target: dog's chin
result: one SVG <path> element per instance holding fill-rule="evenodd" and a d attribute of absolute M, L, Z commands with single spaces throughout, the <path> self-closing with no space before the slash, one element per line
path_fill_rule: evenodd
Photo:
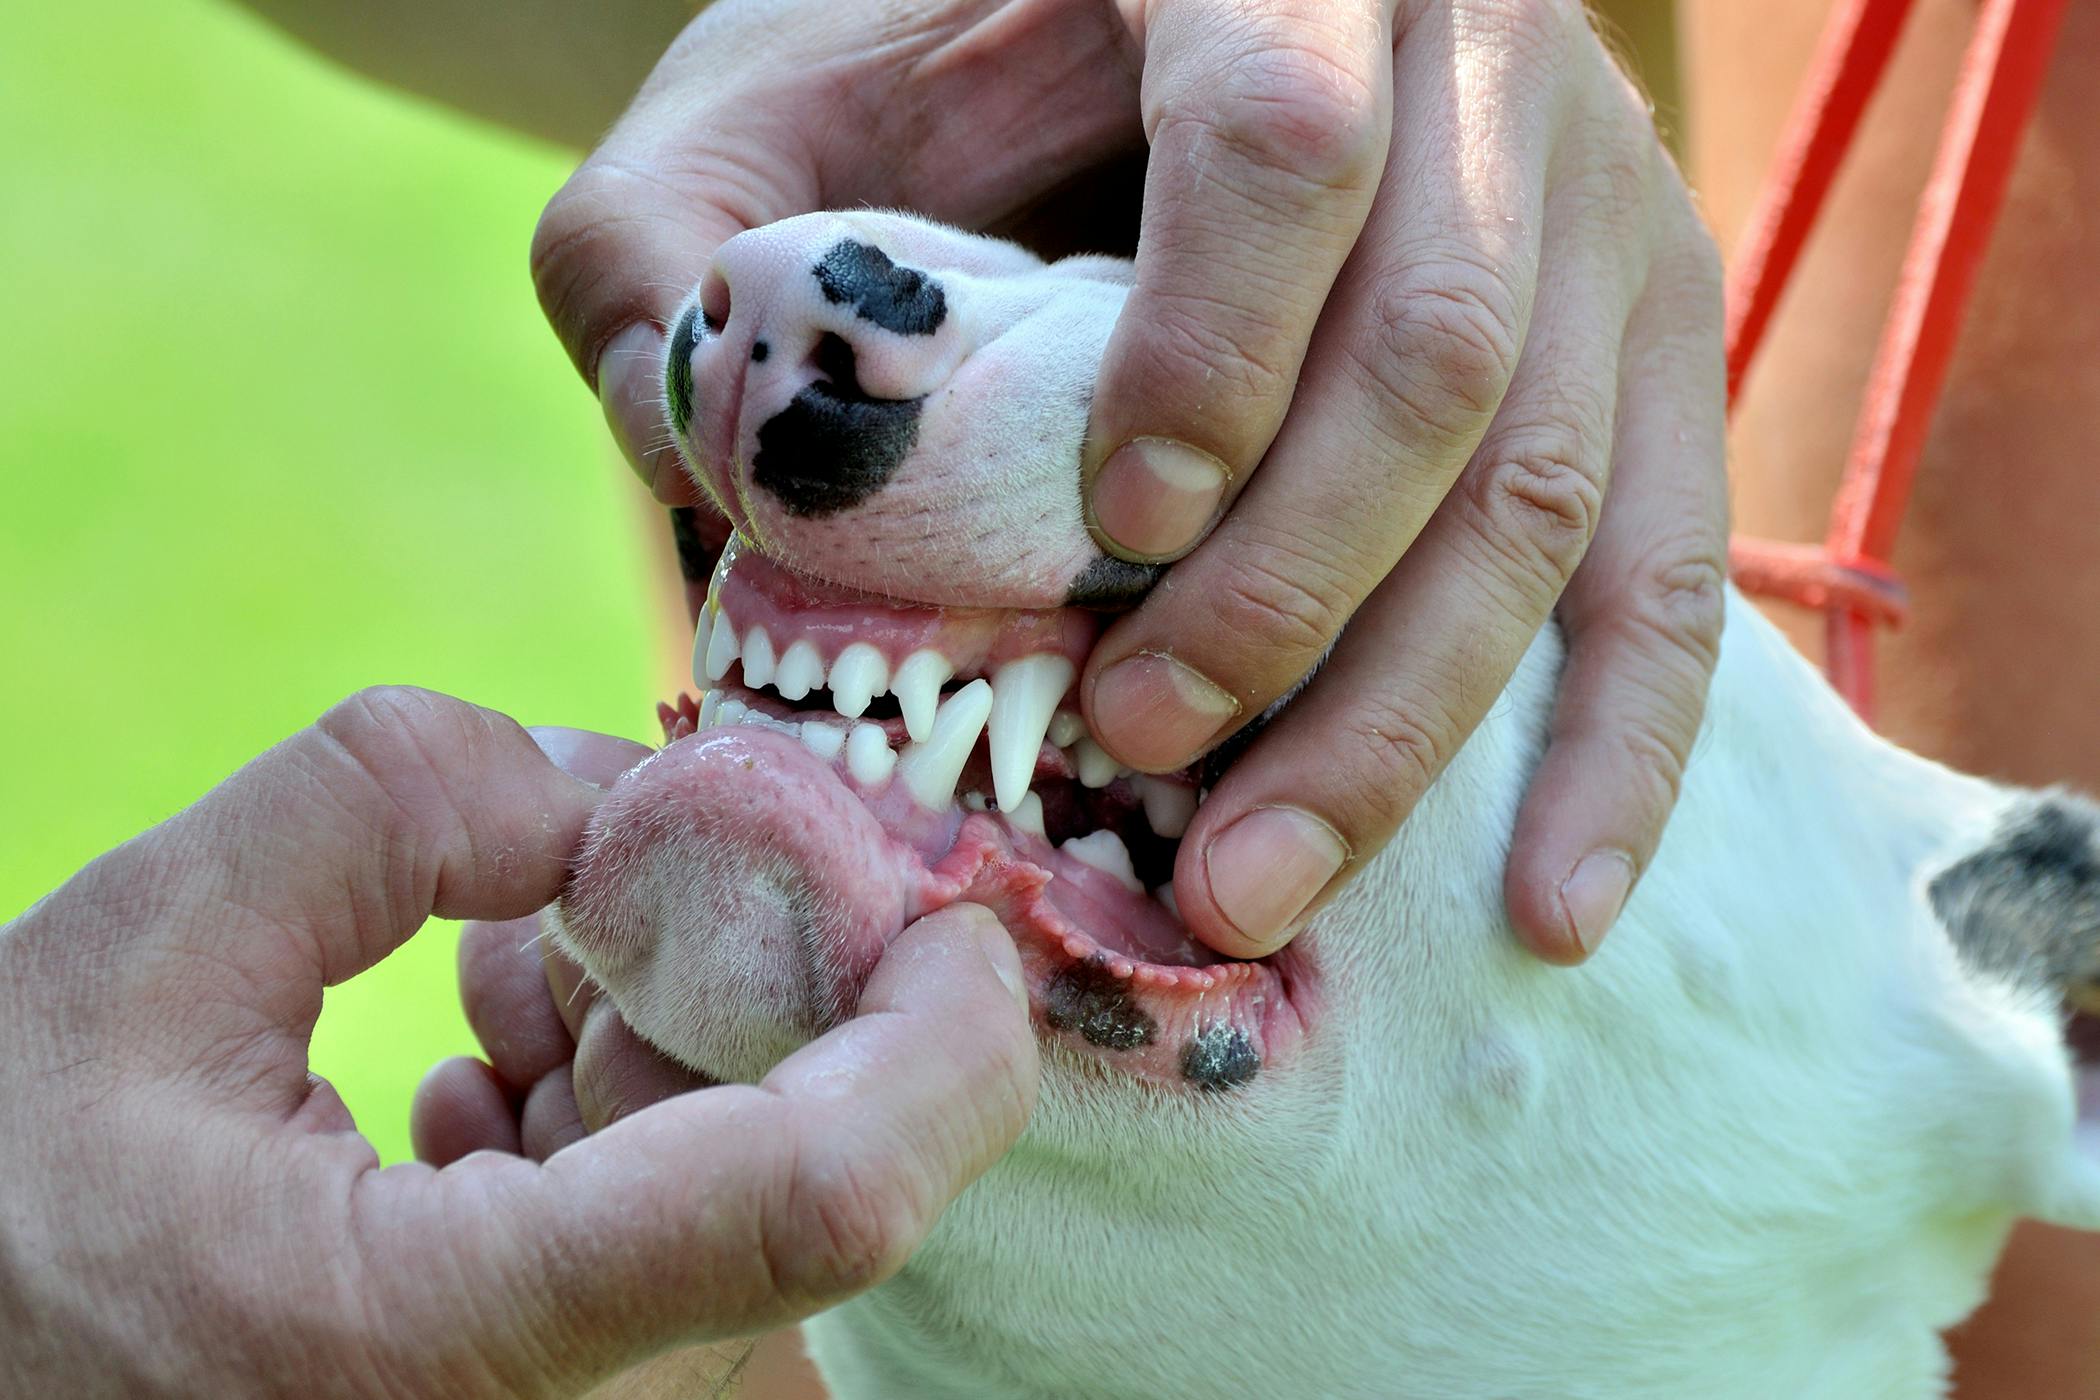
<path fill-rule="evenodd" d="M 1091 613 L 927 608 L 830 588 L 735 549 L 726 552 L 701 620 L 695 667 L 711 688 L 663 709 L 666 747 L 624 776 L 602 802 L 558 914 L 559 935 L 640 1033 L 671 1055 L 717 1078 L 749 1080 L 848 1014 L 887 946 L 909 922 L 959 900 L 991 908 L 1017 943 L 1040 1032 L 1086 1061 L 1165 1087 L 1241 1090 L 1287 1055 L 1302 1033 L 1292 995 L 1304 955 L 1253 962 L 1225 960 L 1190 936 L 1170 894 L 1175 851 L 1201 796 L 1193 774 L 1155 779 L 1119 770 L 1079 724 L 1069 688 L 1100 624 Z"/>

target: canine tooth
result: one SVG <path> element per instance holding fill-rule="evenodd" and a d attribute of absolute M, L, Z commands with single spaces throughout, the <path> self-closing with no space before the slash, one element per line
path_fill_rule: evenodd
<path fill-rule="evenodd" d="M 1059 848 L 1063 853 L 1111 876 L 1134 893 L 1144 894 L 1144 888 L 1135 873 L 1130 853 L 1121 838 L 1113 831 L 1104 828 L 1082 836 L 1069 839 Z"/>
<path fill-rule="evenodd" d="M 1172 883 L 1170 881 L 1158 887 L 1153 893 L 1156 899 L 1172 914 L 1178 919 L 1181 917 Z"/>
<path fill-rule="evenodd" d="M 738 659 L 739 641 L 736 631 L 726 614 L 718 613 L 714 619 L 711 633 L 706 644 L 703 665 L 705 679 L 709 682 L 719 682 L 731 665 Z"/>
<path fill-rule="evenodd" d="M 700 704 L 696 729 L 705 730 L 714 725 L 723 701 L 722 693 L 716 689 L 709 689 L 703 692 Z"/>
<path fill-rule="evenodd" d="M 817 721 L 806 721 L 800 725 L 800 734 L 803 744 L 820 757 L 829 760 L 836 759 L 846 743 L 846 731 L 841 727 Z"/>
<path fill-rule="evenodd" d="M 1155 834 L 1176 839 L 1184 834 L 1196 810 L 1196 794 L 1193 787 L 1153 777 L 1140 775 L 1136 781 L 1147 822 Z"/>
<path fill-rule="evenodd" d="M 913 653 L 898 667 L 891 684 L 911 739 L 922 743 L 927 741 L 933 731 L 940 688 L 953 674 L 953 666 L 946 657 L 930 649 L 922 649 Z"/>
<path fill-rule="evenodd" d="M 989 802 L 985 795 L 981 792 L 973 790 L 963 795 L 960 802 L 966 810 L 973 812 L 985 812 L 989 810 Z"/>
<path fill-rule="evenodd" d="M 1057 748 L 1068 748 L 1079 738 L 1086 733 L 1084 722 L 1078 714 L 1070 711 L 1059 711 L 1053 715 L 1047 733 L 1048 740 Z"/>
<path fill-rule="evenodd" d="M 773 681 L 775 691 L 788 701 L 799 701 L 824 683 L 824 666 L 814 643 L 805 638 L 792 644 L 778 662 Z"/>
<path fill-rule="evenodd" d="M 1007 818 L 1011 825 L 1040 837 L 1045 836 L 1044 813 L 1040 795 L 1030 791 L 1021 802 L 1007 813 Z"/>
<path fill-rule="evenodd" d="M 1029 789 L 1037 760 L 1057 704 L 1071 684 L 1076 671 L 1072 663 L 1060 654 L 1042 653 L 1015 659 L 1000 667 L 992 680 L 993 700 L 989 722 L 989 747 L 995 795 L 1002 809 L 1016 808 Z"/>
<path fill-rule="evenodd" d="M 726 727 L 738 724 L 746 712 L 747 707 L 743 702 L 725 698 L 721 702 L 716 713 L 716 723 L 718 727 Z"/>
<path fill-rule="evenodd" d="M 1119 764 L 1089 736 L 1080 738 L 1072 747 L 1079 780 L 1084 787 L 1094 789 L 1105 787 L 1116 778 Z"/>
<path fill-rule="evenodd" d="M 846 718 L 857 718 L 864 713 L 872 698 L 888 691 L 890 682 L 888 662 L 881 652 L 871 644 L 862 642 L 848 645 L 833 663 L 829 683 L 835 711 Z"/>
<path fill-rule="evenodd" d="M 877 787 L 888 780 L 897 763 L 897 755 L 890 748 L 882 728 L 872 723 L 854 725 L 845 742 L 845 749 L 849 774 L 864 787 Z"/>
<path fill-rule="evenodd" d="M 910 745 L 900 757 L 900 776 L 916 802 L 925 807 L 937 809 L 951 801 L 957 782 L 991 713 L 994 687 L 981 677 L 964 686 L 939 707 L 926 740 Z M 911 660 L 931 653 L 917 653 Z"/>
<path fill-rule="evenodd" d="M 775 654 L 771 639 L 761 626 L 755 626 L 746 634 L 742 655 L 743 679 L 745 685 L 753 689 L 763 688 L 772 681 L 776 669 Z"/>

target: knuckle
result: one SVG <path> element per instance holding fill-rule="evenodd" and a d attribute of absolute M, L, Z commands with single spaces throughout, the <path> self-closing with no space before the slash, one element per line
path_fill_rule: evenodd
<path fill-rule="evenodd" d="M 1707 673 L 1717 664 L 1726 610 L 1725 597 L 1726 569 L 1717 550 L 1702 548 L 1687 552 L 1669 552 L 1658 556 L 1662 562 L 1647 565 L 1635 581 L 1633 620 L 1669 648 L 1693 657 Z"/>
<path fill-rule="evenodd" d="M 1284 176 L 1292 182 L 1340 190 L 1368 190 L 1378 173 L 1384 134 L 1381 105 L 1369 73 L 1355 68 L 1330 45 L 1307 36 L 1295 35 L 1234 59 L 1223 71 L 1216 86 L 1175 97 L 1162 109 L 1160 125 L 1190 124 L 1228 152 L 1265 172 Z"/>
<path fill-rule="evenodd" d="M 824 1302 L 848 1297 L 890 1277 L 903 1266 L 919 1236 L 920 1206 L 893 1172 L 870 1172 L 846 1154 L 798 1155 L 789 1175 L 784 1213 L 790 1228 L 767 1237 L 767 1257 L 776 1292 L 792 1301 Z"/>
<path fill-rule="evenodd" d="M 1258 639 L 1259 644 L 1283 656 L 1301 674 L 1331 641 L 1356 604 L 1354 593 L 1333 562 L 1337 552 L 1266 545 L 1236 550 L 1216 589 L 1209 594 L 1218 625 L 1215 635 Z"/>
<path fill-rule="evenodd" d="M 1547 427 L 1499 439 L 1464 478 L 1465 487 L 1482 536 L 1534 580 L 1556 592 L 1573 573 L 1596 531 L 1603 500 L 1601 463 L 1596 462 L 1581 433 L 1564 427 Z"/>
<path fill-rule="evenodd" d="M 1356 712 L 1342 723 L 1336 751 L 1343 760 L 1336 771 L 1346 775 L 1345 799 L 1351 809 L 1365 818 L 1350 832 L 1359 858 L 1368 854 L 1365 830 L 1382 835 L 1394 830 L 1443 768 L 1448 754 L 1438 732 L 1448 717 L 1431 708 L 1415 713 L 1396 700 Z"/>
<path fill-rule="evenodd" d="M 1268 342 L 1281 328 L 1249 326 L 1245 311 L 1185 294 L 1159 300 L 1140 350 L 1146 379 L 1158 383 L 1191 386 L 1197 420 L 1213 423 L 1212 435 L 1224 441 L 1252 436 L 1252 420 L 1263 418 L 1290 393 L 1291 375 L 1272 361 L 1277 357 Z"/>
<path fill-rule="evenodd" d="M 389 776 L 399 772 L 407 762 L 425 762 L 431 745 L 458 727 L 460 703 L 430 691 L 404 685 L 378 685 L 357 691 L 327 711 L 316 726 L 385 787 Z"/>
<path fill-rule="evenodd" d="M 1514 371 L 1520 348 L 1518 297 L 1502 273 L 1463 256 L 1448 256 L 1414 266 L 1389 277 L 1373 299 L 1366 343 L 1357 350 L 1358 360 L 1400 415 L 1404 432 L 1451 446 L 1475 439 L 1499 404 Z"/>

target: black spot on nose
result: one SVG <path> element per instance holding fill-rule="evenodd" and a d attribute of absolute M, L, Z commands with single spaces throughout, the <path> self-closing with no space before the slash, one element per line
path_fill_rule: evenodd
<path fill-rule="evenodd" d="M 1255 1079 L 1260 1067 L 1260 1060 L 1245 1032 L 1222 1023 L 1214 1023 L 1185 1043 L 1179 1063 L 1184 1078 L 1199 1088 L 1215 1092 L 1237 1087 Z"/>
<path fill-rule="evenodd" d="M 773 495 L 791 515 L 808 518 L 825 517 L 861 504 L 882 488 L 916 445 L 922 399 L 884 400 L 867 397 L 858 384 L 851 347 L 837 336 L 825 335 L 816 352 L 817 368 L 825 376 L 796 394 L 788 406 L 760 427 L 752 481 Z"/>
<path fill-rule="evenodd" d="M 945 320 L 945 295 L 939 282 L 922 271 L 897 265 L 879 247 L 844 239 L 832 247 L 812 269 L 825 298 L 832 304 L 853 304 L 857 317 L 896 334 L 913 336 L 932 335 Z"/>
<path fill-rule="evenodd" d="M 1097 960 L 1072 964 L 1052 980 L 1045 993 L 1045 1018 L 1054 1029 L 1076 1031 L 1089 1043 L 1112 1050 L 1125 1051 L 1151 1044 L 1157 1036 L 1157 1022 L 1131 996 L 1129 982 L 1117 978 Z"/>
<path fill-rule="evenodd" d="M 693 392 L 690 360 L 698 339 L 696 327 L 700 311 L 697 303 L 687 309 L 674 328 L 667 354 L 665 369 L 666 398 L 674 428 L 681 434 L 687 430 L 693 411 Z"/>
<path fill-rule="evenodd" d="M 768 342 L 762 339 L 754 342 L 751 352 L 751 358 L 754 363 L 764 363 L 769 356 L 770 347 Z"/>

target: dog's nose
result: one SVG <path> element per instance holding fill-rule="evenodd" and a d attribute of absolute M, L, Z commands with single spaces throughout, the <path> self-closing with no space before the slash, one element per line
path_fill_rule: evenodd
<path fill-rule="evenodd" d="M 690 339 L 694 382 L 721 378 L 726 367 L 705 362 L 730 358 L 742 361 L 742 394 L 734 396 L 737 441 L 754 427 L 757 440 L 748 465 L 751 481 L 796 516 L 825 516 L 863 503 L 890 479 L 916 444 L 921 406 L 952 375 L 966 350 L 950 286 L 935 273 L 899 262 L 837 216 L 813 215 L 740 234 L 721 246 L 702 284 L 698 300 L 700 331 L 681 326 L 674 352 Z M 704 395 L 694 411 L 707 411 Z"/>

